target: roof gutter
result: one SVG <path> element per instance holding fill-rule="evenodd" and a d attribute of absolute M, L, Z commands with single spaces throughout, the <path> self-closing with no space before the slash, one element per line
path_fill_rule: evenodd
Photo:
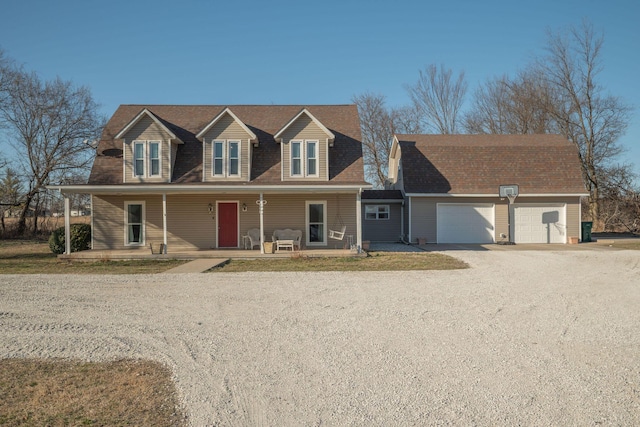
<path fill-rule="evenodd" d="M 262 192 L 266 194 L 281 193 L 307 193 L 338 192 L 349 193 L 371 188 L 373 186 L 360 184 L 346 185 L 260 185 L 256 186 L 184 185 L 171 184 L 167 185 L 156 185 L 146 186 L 138 184 L 132 185 L 48 185 L 46 189 L 58 191 L 64 194 L 158 194 L 191 194 L 214 193 L 222 194 L 227 193 L 231 194 L 238 193 L 251 193 Z"/>
<path fill-rule="evenodd" d="M 406 193 L 406 197 L 423 197 L 434 198 L 447 197 L 458 198 L 462 197 L 473 198 L 499 197 L 498 193 L 482 194 L 462 194 L 440 193 Z M 588 193 L 520 193 L 517 197 L 581 197 L 588 196 Z"/>

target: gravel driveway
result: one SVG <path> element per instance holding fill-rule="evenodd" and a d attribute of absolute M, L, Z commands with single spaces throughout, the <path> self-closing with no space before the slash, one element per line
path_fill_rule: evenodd
<path fill-rule="evenodd" d="M 471 263 L 472 269 L 453 271 L 350 273 L 264 273 L 110 276 L 0 276 L 0 357 L 59 357 L 97 360 L 147 357 L 170 365 L 192 425 L 350 425 L 355 426 L 456 424 L 465 425 L 640 425 L 640 251 L 459 251 L 451 254 Z"/>

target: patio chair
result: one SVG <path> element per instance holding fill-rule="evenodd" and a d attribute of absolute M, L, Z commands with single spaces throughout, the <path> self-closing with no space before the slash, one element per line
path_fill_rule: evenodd
<path fill-rule="evenodd" d="M 261 241 L 260 230 L 257 228 L 252 228 L 247 231 L 247 235 L 248 235 L 250 241 L 251 249 L 252 249 L 257 245 L 259 249 L 262 242 Z"/>

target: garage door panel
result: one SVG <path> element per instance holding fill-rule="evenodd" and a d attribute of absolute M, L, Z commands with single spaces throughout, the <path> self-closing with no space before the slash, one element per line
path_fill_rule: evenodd
<path fill-rule="evenodd" d="M 564 205 L 513 205 L 512 212 L 513 223 L 512 228 L 513 238 L 515 243 L 566 243 L 566 218 Z"/>
<path fill-rule="evenodd" d="M 437 223 L 438 243 L 490 243 L 494 242 L 494 219 L 495 217 L 493 204 L 438 204 L 437 211 Z"/>

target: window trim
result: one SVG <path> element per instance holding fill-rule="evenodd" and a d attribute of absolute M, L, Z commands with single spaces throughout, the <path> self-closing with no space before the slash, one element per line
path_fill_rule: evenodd
<path fill-rule="evenodd" d="M 145 245 L 146 235 L 146 208 L 145 201 L 124 201 L 124 246 L 129 247 L 137 247 Z M 132 205 L 141 205 L 142 210 L 141 215 L 141 242 L 129 242 L 129 208 Z"/>
<path fill-rule="evenodd" d="M 155 178 L 162 177 L 162 140 L 133 140 L 132 145 L 133 159 L 132 163 L 133 167 L 132 170 L 134 178 Z M 151 157 L 151 150 L 150 146 L 154 143 L 158 145 L 158 174 L 152 174 L 152 168 L 153 160 Z M 138 159 L 136 156 L 136 146 L 142 146 L 142 158 Z M 137 174 L 137 163 L 140 159 L 142 162 L 142 174 Z"/>
<path fill-rule="evenodd" d="M 319 177 L 319 163 L 318 159 L 319 141 L 317 140 L 305 140 L 305 164 L 306 168 L 305 172 L 305 176 L 312 177 Z M 315 173 L 310 175 L 309 170 L 309 159 L 313 159 L 315 163 Z M 315 156 L 312 158 L 309 157 L 309 147 L 310 143 L 314 145 Z"/>
<path fill-rule="evenodd" d="M 211 139 L 211 157 L 212 161 L 211 166 L 211 177 L 224 178 L 242 177 L 242 139 Z M 230 174 L 231 166 L 230 147 L 232 143 L 237 143 L 238 148 L 237 159 L 237 166 L 238 174 Z M 216 173 L 215 163 L 216 159 L 221 159 L 222 167 L 221 173 Z M 222 152 L 221 157 L 216 157 L 215 148 L 217 144 L 222 144 Z"/>
<path fill-rule="evenodd" d="M 290 177 L 304 177 L 304 162 L 303 164 L 304 155 L 303 140 L 290 140 Z M 294 160 L 298 160 L 300 165 L 300 173 L 294 173 Z M 294 144 L 299 145 L 299 157 L 294 158 L 293 149 Z"/>
<path fill-rule="evenodd" d="M 306 246 L 326 246 L 327 244 L 328 233 L 327 218 L 327 200 L 309 200 L 305 202 L 305 214 Z M 310 231 L 309 233 L 311 223 L 309 219 L 310 209 L 310 205 L 323 205 L 323 220 L 322 224 L 323 230 L 322 237 L 324 239 L 320 242 L 311 242 L 310 239 Z"/>
<path fill-rule="evenodd" d="M 292 178 L 296 178 L 319 177 L 319 168 L 320 164 L 319 157 L 320 141 L 316 139 L 293 139 L 289 141 L 289 176 Z M 300 174 L 294 174 L 293 160 L 299 159 L 300 163 Z M 299 144 L 300 148 L 300 157 L 293 158 L 293 144 Z M 315 174 L 309 174 L 309 160 L 315 160 Z M 312 158 L 308 157 L 310 143 L 315 145 L 315 156 Z"/>
<path fill-rule="evenodd" d="M 390 205 L 386 204 L 366 204 L 365 207 L 365 220 L 390 220 Z M 386 214 L 386 218 L 380 217 L 380 214 Z M 387 208 L 381 213 L 380 208 Z M 374 214 L 376 217 L 369 217 L 370 214 Z M 370 210 L 374 210 L 374 212 L 369 212 Z"/>

